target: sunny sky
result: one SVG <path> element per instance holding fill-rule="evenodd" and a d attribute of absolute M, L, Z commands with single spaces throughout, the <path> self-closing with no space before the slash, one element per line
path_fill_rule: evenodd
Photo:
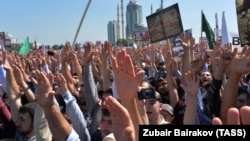
<path fill-rule="evenodd" d="M 35 40 L 42 44 L 50 45 L 59 44 L 63 44 L 68 41 L 73 42 L 76 32 L 88 0 L 14 0 L 3 0 L 1 3 L 0 14 L 1 12 L 0 31 L 11 33 L 19 42 L 23 42 L 28 35 L 31 43 Z M 201 33 L 200 31 L 201 27 L 201 11 L 202 9 L 209 22 L 212 27 L 215 27 L 215 14 L 217 11 L 218 15 L 219 27 L 221 27 L 221 21 L 222 13 L 224 10 L 229 31 L 234 32 L 238 32 L 238 28 L 236 16 L 235 0 L 164 0 L 164 8 L 172 5 L 178 3 L 179 6 L 184 30 L 192 28 L 193 36 L 198 39 Z M 90 41 L 94 42 L 98 40 L 103 41 L 107 40 L 107 23 L 112 20 L 116 20 L 117 16 L 117 5 L 120 5 L 120 0 L 92 0 L 90 6 L 83 22 L 76 42 L 84 43 L 86 41 Z M 136 0 L 142 5 L 144 20 L 144 24 L 147 25 L 145 17 L 151 14 L 151 4 L 154 11 L 160 7 L 160 0 Z M 124 0 L 124 14 L 129 0 Z"/>

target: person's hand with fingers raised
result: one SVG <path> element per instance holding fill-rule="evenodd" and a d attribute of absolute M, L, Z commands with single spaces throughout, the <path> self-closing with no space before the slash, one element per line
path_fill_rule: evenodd
<path fill-rule="evenodd" d="M 190 35 L 185 33 L 181 33 L 181 37 L 180 35 L 181 39 L 181 45 L 183 46 L 184 50 L 187 49 L 189 49 L 191 45 L 190 38 L 191 40 L 191 36 Z"/>
<path fill-rule="evenodd" d="M 241 52 L 239 54 L 237 48 L 234 49 L 233 54 L 232 60 L 229 67 L 230 67 L 229 73 L 229 77 L 222 93 L 221 102 L 220 117 L 223 123 L 224 124 L 228 122 L 228 118 L 227 114 L 228 110 L 232 107 L 233 107 L 237 106 L 235 105 L 238 94 L 238 87 L 243 74 L 248 73 L 250 72 L 250 59 L 249 61 L 250 53 L 250 48 L 249 46 L 245 46 Z M 229 54 L 230 59 L 231 61 L 231 55 Z"/>
<path fill-rule="evenodd" d="M 135 98 L 137 93 L 139 84 L 142 82 L 144 73 L 146 73 L 142 70 L 141 70 L 136 73 L 135 73 L 131 58 L 130 57 L 126 52 L 125 50 L 120 50 L 120 51 L 117 55 L 117 56 L 112 58 L 113 69 L 115 77 L 115 83 L 117 91 L 122 101 L 129 101 Z"/>
<path fill-rule="evenodd" d="M 45 116 L 48 122 L 54 140 L 66 140 L 73 132 L 76 136 L 75 137 L 79 139 L 78 135 L 77 134 L 72 127 L 68 122 L 63 116 L 59 109 L 56 105 L 54 99 L 54 93 L 55 93 L 52 89 L 50 82 L 45 73 L 37 70 L 38 71 L 33 72 L 33 75 L 32 80 L 37 90 L 37 103 L 43 108 Z"/>
<path fill-rule="evenodd" d="M 50 109 L 54 104 L 55 106 L 54 99 L 54 91 L 52 89 L 50 82 L 45 73 L 46 72 L 39 71 L 37 70 L 32 73 L 32 77 L 31 79 L 35 86 L 37 91 L 37 101 L 40 106 L 44 109 Z"/>
<path fill-rule="evenodd" d="M 134 141 L 136 140 L 135 136 L 135 132 L 132 121 L 131 120 L 130 115 L 126 108 L 121 105 L 116 99 L 111 96 L 107 96 L 105 100 L 105 104 L 104 104 L 110 112 L 111 113 L 112 121 L 112 125 L 114 135 L 116 140 L 119 141 Z"/>
<path fill-rule="evenodd" d="M 230 125 L 250 125 L 250 121 L 249 117 L 250 113 L 250 106 L 244 106 L 240 108 L 240 110 L 234 107 L 230 108 L 227 113 L 227 117 L 228 117 L 227 123 L 224 123 L 225 126 L 225 124 Z M 223 124 L 220 118 L 218 117 L 214 117 L 212 121 L 212 124 L 215 125 L 223 125 Z"/>
<path fill-rule="evenodd" d="M 80 65 L 85 66 L 89 66 L 91 63 L 92 58 L 94 54 L 92 44 L 89 42 L 88 42 L 85 47 L 85 50 L 83 54 L 83 60 L 81 62 L 82 64 Z"/>
<path fill-rule="evenodd" d="M 6 71 L 12 71 L 12 68 L 8 60 L 7 51 L 6 52 L 5 48 L 2 48 L 2 56 L 3 66 Z"/>
<path fill-rule="evenodd" d="M 67 85 L 66 80 L 62 74 L 61 73 L 57 73 L 55 76 L 55 80 L 57 85 L 55 90 L 57 91 L 55 92 L 61 95 L 67 92 L 68 90 L 68 89 Z"/>
<path fill-rule="evenodd" d="M 102 59 L 100 59 L 102 63 L 101 66 L 101 73 L 103 81 L 103 89 L 105 90 L 109 88 L 110 88 L 111 84 L 110 79 L 111 75 L 110 77 L 110 70 L 109 59 L 111 56 L 112 50 L 112 46 L 107 40 L 106 42 L 105 40 L 104 45 L 101 50 L 101 53 L 100 58 Z"/>
<path fill-rule="evenodd" d="M 113 55 L 112 60 L 112 62 L 114 74 L 114 81 L 117 92 L 123 105 L 129 112 L 134 125 L 135 130 L 137 135 L 138 130 L 138 126 L 139 124 L 143 124 L 142 118 L 138 110 L 137 104 L 138 106 L 137 100 L 138 96 L 137 96 L 139 85 L 142 83 L 145 72 L 141 70 L 135 73 L 134 67 L 132 61 L 130 57 L 126 52 L 126 50 L 121 49 L 115 57 Z M 139 136 L 135 137 L 138 138 L 138 137 Z"/>
<path fill-rule="evenodd" d="M 198 103 L 197 98 L 199 86 L 199 79 L 200 81 L 198 74 L 193 73 L 190 71 L 189 71 L 184 75 L 185 79 L 185 84 L 180 84 L 180 85 L 183 89 L 187 95 L 186 108 L 185 107 L 184 119 L 183 124 L 196 124 L 197 118 L 196 120 L 197 110 L 197 105 Z"/>

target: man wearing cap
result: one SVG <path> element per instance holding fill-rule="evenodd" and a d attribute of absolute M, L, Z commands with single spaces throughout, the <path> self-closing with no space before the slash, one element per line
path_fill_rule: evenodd
<path fill-rule="evenodd" d="M 166 121 L 172 123 L 173 119 L 174 121 L 174 116 L 173 107 L 171 105 L 167 104 L 162 104 L 162 108 L 160 112 L 162 116 L 163 116 Z"/>
<path fill-rule="evenodd" d="M 165 121 L 165 120 L 161 114 L 160 112 L 162 108 L 161 96 L 160 95 L 157 91 L 155 91 L 154 96 L 155 97 L 152 97 L 145 99 L 145 103 L 146 111 L 148 118 L 150 126 L 151 125 L 157 125 L 166 124 L 170 124 L 170 122 Z"/>

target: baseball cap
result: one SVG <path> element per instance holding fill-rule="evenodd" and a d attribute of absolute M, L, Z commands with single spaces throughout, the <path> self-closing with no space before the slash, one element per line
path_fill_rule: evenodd
<path fill-rule="evenodd" d="M 154 98 L 155 98 L 160 102 L 162 102 L 161 96 L 159 92 L 155 91 Z"/>
<path fill-rule="evenodd" d="M 173 111 L 173 107 L 171 105 L 167 104 L 162 104 L 162 110 L 164 110 L 168 112 L 172 115 L 174 115 Z"/>

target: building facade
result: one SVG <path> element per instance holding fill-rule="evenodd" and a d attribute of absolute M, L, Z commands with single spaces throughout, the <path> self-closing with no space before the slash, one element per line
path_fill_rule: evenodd
<path fill-rule="evenodd" d="M 115 20 L 111 21 L 109 21 L 107 26 L 108 32 L 108 41 L 113 44 L 115 44 L 118 39 L 116 38 L 118 37 L 117 34 L 119 33 L 118 28 L 118 22 Z"/>
<path fill-rule="evenodd" d="M 136 0 L 130 0 L 126 8 L 127 8 L 126 11 L 126 37 L 128 37 L 132 35 L 130 34 L 134 34 L 135 30 L 135 28 L 142 24 L 143 22 L 142 6 L 139 4 L 138 4 Z"/>

